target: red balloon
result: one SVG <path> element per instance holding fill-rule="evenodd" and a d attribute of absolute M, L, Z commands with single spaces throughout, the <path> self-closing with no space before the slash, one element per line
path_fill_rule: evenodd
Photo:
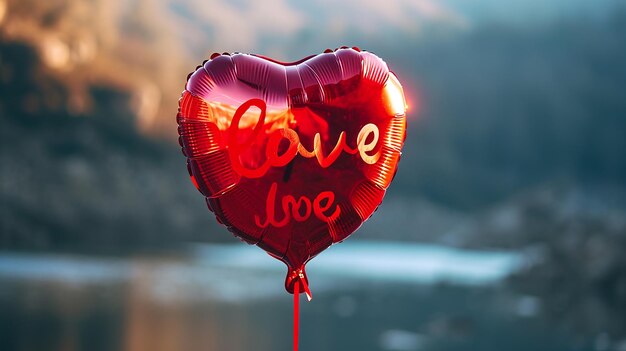
<path fill-rule="evenodd" d="M 401 85 L 383 60 L 371 53 L 343 47 L 291 63 L 283 63 L 262 56 L 246 54 L 215 54 L 188 77 L 186 87 L 179 102 L 178 123 L 179 138 L 187 163 L 192 182 L 205 197 L 209 208 L 230 231 L 248 243 L 257 245 L 288 266 L 286 289 L 293 294 L 295 283 L 302 278 L 306 284 L 305 264 L 330 245 L 342 241 L 357 229 L 377 208 L 395 174 L 405 137 L 406 124 L 404 95 Z"/>

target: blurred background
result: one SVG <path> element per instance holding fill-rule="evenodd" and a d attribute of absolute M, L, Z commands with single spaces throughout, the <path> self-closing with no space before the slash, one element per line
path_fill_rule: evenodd
<path fill-rule="evenodd" d="M 391 0 L 301 1 L 289 0 L 146 0 L 142 1 L 0 0 L 0 346 L 1 350 L 289 350 L 291 343 L 291 296 L 283 291 L 284 267 L 257 248 L 244 245 L 218 225 L 189 180 L 177 140 L 175 113 L 187 74 L 214 52 L 254 52 L 288 62 L 343 45 L 361 47 L 382 57 L 403 83 L 409 106 L 408 136 L 397 176 L 377 214 L 345 243 L 331 247 L 307 266 L 315 299 L 301 307 L 301 350 L 626 350 L 626 0 Z"/>

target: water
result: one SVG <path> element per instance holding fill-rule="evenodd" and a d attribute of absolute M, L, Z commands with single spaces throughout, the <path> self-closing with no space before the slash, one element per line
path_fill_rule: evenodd
<path fill-rule="evenodd" d="M 253 246 L 239 245 L 192 245 L 184 252 L 166 256 L 100 257 L 69 255 L 0 253 L 0 344 L 3 350 L 235 350 L 289 350 L 291 344 L 292 298 L 284 292 L 283 281 L 286 268 Z M 523 262 L 523 256 L 510 252 L 486 252 L 468 251 L 426 245 L 355 241 L 333 246 L 309 264 L 308 269 L 314 300 L 301 306 L 301 350 L 562 350 L 585 349 L 586 344 L 576 340 L 542 316 L 540 298 L 520 295 L 506 287 L 505 278 Z"/>

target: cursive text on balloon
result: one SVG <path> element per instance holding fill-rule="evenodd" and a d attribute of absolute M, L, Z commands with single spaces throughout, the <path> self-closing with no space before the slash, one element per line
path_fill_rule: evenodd
<path fill-rule="evenodd" d="M 341 131 L 336 144 L 330 153 L 324 155 L 322 151 L 320 134 L 316 133 L 314 137 L 314 146 L 312 151 L 307 150 L 300 142 L 297 132 L 289 128 L 283 128 L 273 131 L 269 136 L 265 150 L 266 160 L 262 165 L 254 169 L 248 168 L 241 163 L 239 155 L 251 147 L 254 141 L 262 131 L 264 124 L 266 112 L 266 103 L 260 99 L 250 99 L 242 104 L 235 112 L 228 133 L 228 140 L 229 156 L 233 169 L 242 176 L 249 178 L 259 178 L 266 174 L 270 167 L 279 167 L 286 166 L 298 154 L 306 158 L 315 157 L 322 168 L 326 168 L 333 164 L 343 151 L 349 154 L 358 154 L 363 161 L 368 164 L 375 164 L 380 157 L 380 150 L 372 155 L 367 154 L 376 148 L 380 135 L 378 127 L 372 123 L 364 125 L 359 132 L 356 143 L 358 148 L 352 149 L 347 145 L 345 132 Z M 238 143 L 239 122 L 244 113 L 252 106 L 258 107 L 261 111 L 258 121 L 249 137 L 242 143 Z M 289 144 L 288 149 L 279 155 L 279 147 L 283 139 L 287 140 Z"/>
<path fill-rule="evenodd" d="M 299 222 L 303 222 L 310 218 L 312 214 L 324 222 L 331 222 L 338 218 L 341 212 L 339 206 L 335 205 L 333 210 L 335 195 L 332 191 L 322 191 L 312 200 L 305 196 L 300 196 L 297 201 L 294 196 L 290 195 L 283 196 L 280 203 L 283 214 L 282 220 L 277 219 L 277 215 L 275 210 L 277 189 L 277 184 L 275 181 L 271 186 L 266 201 L 266 218 L 263 222 L 259 215 L 255 215 L 255 224 L 260 227 L 265 228 L 269 225 L 276 227 L 284 227 L 293 219 Z"/>

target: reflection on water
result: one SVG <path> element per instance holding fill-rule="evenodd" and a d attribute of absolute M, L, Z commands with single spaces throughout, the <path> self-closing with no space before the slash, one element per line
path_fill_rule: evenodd
<path fill-rule="evenodd" d="M 186 252 L 168 256 L 145 256 L 126 258 L 109 258 L 69 255 L 41 255 L 0 253 L 0 346 L 5 350 L 288 350 L 291 342 L 291 298 L 283 289 L 284 267 L 256 248 L 243 245 L 194 245 Z M 357 241 L 334 246 L 309 265 L 309 275 L 315 300 L 302 306 L 301 327 L 301 350 L 561 350 L 580 349 L 586 344 L 574 343 L 563 332 L 540 317 L 541 301 L 531 296 L 519 296 L 505 287 L 502 280 L 524 260 L 519 254 L 504 252 L 471 252 L 435 246 Z"/>

